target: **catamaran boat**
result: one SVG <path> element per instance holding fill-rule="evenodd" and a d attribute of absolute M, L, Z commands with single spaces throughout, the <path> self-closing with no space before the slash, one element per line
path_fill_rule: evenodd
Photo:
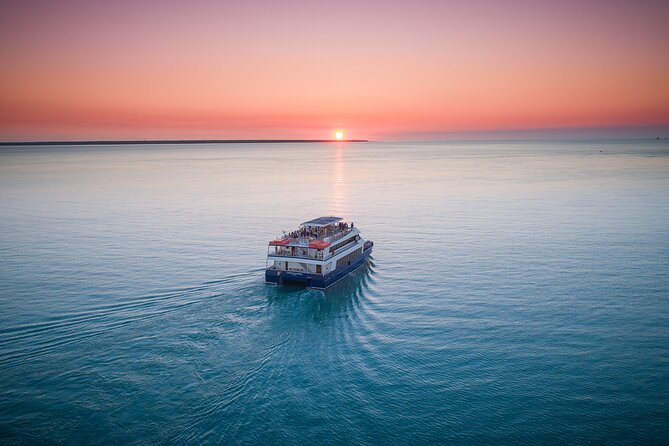
<path fill-rule="evenodd" d="M 265 275 L 266 281 L 281 284 L 289 282 L 305 284 L 308 288 L 325 289 L 363 264 L 372 252 L 373 242 L 364 240 L 353 223 L 344 222 L 342 218 L 332 216 L 318 218 L 302 223 L 297 231 L 285 233 L 283 237 L 269 242 Z"/>

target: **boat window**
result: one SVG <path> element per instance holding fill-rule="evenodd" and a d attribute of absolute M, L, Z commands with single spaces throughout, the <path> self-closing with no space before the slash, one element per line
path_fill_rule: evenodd
<path fill-rule="evenodd" d="M 342 247 L 350 243 L 351 242 L 356 241 L 356 237 L 352 237 L 336 244 L 331 248 L 331 252 L 333 252 Z"/>
<path fill-rule="evenodd" d="M 352 261 L 360 255 L 362 251 L 362 248 L 359 248 L 354 251 L 342 257 L 341 259 L 337 260 L 337 268 L 339 268 L 345 265 L 350 265 L 351 260 Z"/>

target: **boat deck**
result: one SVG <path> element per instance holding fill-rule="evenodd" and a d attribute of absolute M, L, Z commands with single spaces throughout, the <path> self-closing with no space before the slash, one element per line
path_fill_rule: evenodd
<path fill-rule="evenodd" d="M 325 243 L 333 243 L 338 240 L 353 232 L 357 228 L 353 228 L 349 227 L 343 228 L 334 232 L 329 233 L 321 238 L 316 234 L 312 234 L 302 231 L 294 231 L 279 239 L 270 242 L 270 245 L 283 246 L 291 246 L 308 248 L 310 243 L 321 240 Z"/>

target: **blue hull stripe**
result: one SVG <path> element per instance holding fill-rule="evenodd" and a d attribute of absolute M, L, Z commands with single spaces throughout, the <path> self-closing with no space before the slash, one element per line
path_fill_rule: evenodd
<path fill-rule="evenodd" d="M 290 271 L 281 271 L 270 269 L 266 269 L 265 277 L 267 282 L 278 283 L 286 282 L 303 284 L 310 288 L 319 289 L 325 289 L 344 277 L 362 265 L 369 256 L 373 248 L 371 247 L 365 251 L 350 265 L 336 270 L 324 276 L 320 274 L 313 274 Z"/>

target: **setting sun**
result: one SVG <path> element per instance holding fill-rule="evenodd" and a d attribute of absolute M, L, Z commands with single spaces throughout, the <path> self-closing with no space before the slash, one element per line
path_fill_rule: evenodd
<path fill-rule="evenodd" d="M 344 133 L 341 131 L 336 131 L 335 134 L 335 138 L 338 140 L 342 140 L 344 137 Z"/>

